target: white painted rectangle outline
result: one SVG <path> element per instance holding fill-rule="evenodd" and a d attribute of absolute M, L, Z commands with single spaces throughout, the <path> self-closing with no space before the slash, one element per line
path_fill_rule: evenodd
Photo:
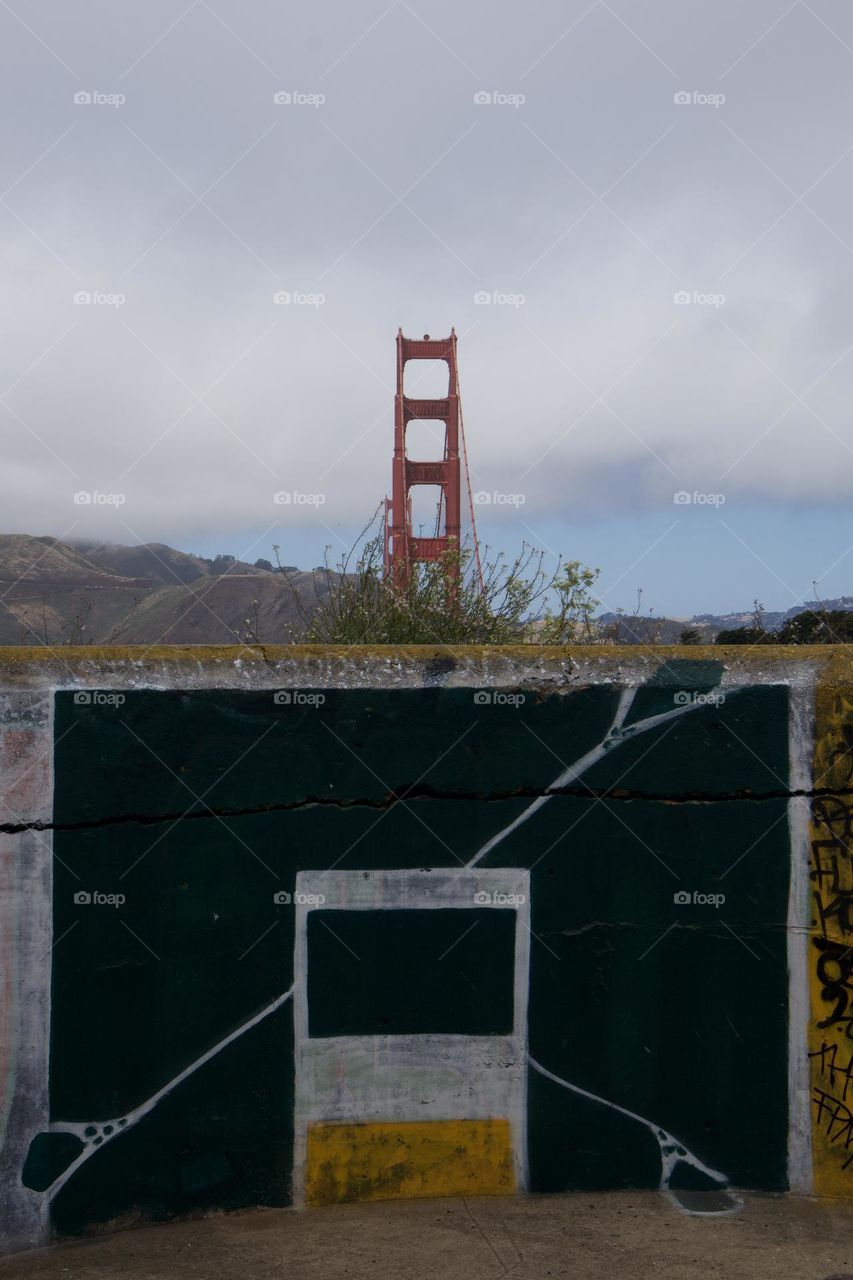
<path fill-rule="evenodd" d="M 457 870 L 304 871 L 297 874 L 295 887 L 294 1020 L 294 1055 L 295 1065 L 293 1201 L 303 1206 L 308 1125 L 318 1122 L 343 1123 L 506 1118 L 510 1125 L 516 1188 L 527 1189 L 527 1014 L 529 985 L 530 919 L 529 874 L 526 869 L 461 868 Z M 513 1028 L 510 1035 L 478 1036 L 433 1034 L 392 1036 L 349 1036 L 314 1038 L 309 1037 L 307 927 L 310 910 L 475 909 L 491 905 L 491 909 L 516 911 L 513 987 Z M 505 896 L 522 901 L 503 902 Z"/>

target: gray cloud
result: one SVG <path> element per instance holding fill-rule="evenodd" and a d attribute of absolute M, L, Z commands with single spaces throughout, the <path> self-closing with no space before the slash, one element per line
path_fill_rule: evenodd
<path fill-rule="evenodd" d="M 503 11 L 484 3 L 328 3 L 310 8 L 228 0 L 121 8 L 89 1 L 0 10 L 0 30 L 10 63 L 4 82 L 0 247 L 5 301 L 0 360 L 7 463 L 0 478 L 7 529 L 148 537 L 267 527 L 283 517 L 272 496 L 278 490 L 324 494 L 323 520 L 356 524 L 384 493 L 389 481 L 395 332 L 457 332 L 474 488 L 524 491 L 526 519 L 597 509 L 609 498 L 625 511 L 671 506 L 673 490 L 725 491 L 729 498 L 809 505 L 842 502 L 849 491 L 853 257 L 850 113 L 853 15 L 842 3 L 717 3 L 536 3 Z M 125 503 L 74 505 L 76 492 L 122 493 Z M 289 523 L 317 524 L 317 506 L 288 507 Z M 275 92 L 326 96 L 323 104 L 273 102 Z M 126 96 L 124 104 L 73 102 L 78 93 Z M 74 303 L 80 290 L 125 301 Z M 324 298 L 276 305 L 276 292 Z"/>

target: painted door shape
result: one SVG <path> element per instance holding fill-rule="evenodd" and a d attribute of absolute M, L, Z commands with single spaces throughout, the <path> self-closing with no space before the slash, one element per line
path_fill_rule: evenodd
<path fill-rule="evenodd" d="M 312 1205 L 354 1200 L 466 1194 L 509 1194 L 526 1188 L 527 1005 L 529 982 L 529 878 L 527 870 L 501 869 L 338 871 L 299 872 L 295 887 L 294 1028 L 295 1076 L 294 1141 L 294 1204 Z"/>

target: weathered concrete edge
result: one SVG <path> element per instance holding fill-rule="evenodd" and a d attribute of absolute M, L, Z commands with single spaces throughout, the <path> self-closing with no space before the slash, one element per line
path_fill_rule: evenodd
<path fill-rule="evenodd" d="M 567 688 L 590 683 L 642 683 L 660 667 L 673 661 L 714 661 L 724 663 L 723 684 L 779 682 L 812 686 L 816 680 L 843 683 L 853 682 L 853 646 L 501 646 L 347 646 L 299 645 L 12 647 L 0 648 L 0 689 L 151 688 L 269 688 L 290 683 L 301 687 L 354 688 L 512 686 Z"/>

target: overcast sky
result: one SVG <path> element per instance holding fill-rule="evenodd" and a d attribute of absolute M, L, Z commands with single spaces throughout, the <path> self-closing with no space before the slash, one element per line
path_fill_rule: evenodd
<path fill-rule="evenodd" d="M 226 550 L 251 561 L 280 543 L 284 561 L 308 567 L 349 540 L 390 487 L 395 331 L 444 337 L 456 325 L 469 454 L 483 539 L 511 551 L 523 540 L 600 567 L 605 606 L 632 606 L 638 586 L 655 611 L 683 614 L 749 606 L 754 596 L 779 609 L 811 595 L 853 594 L 853 130 L 853 8 L 842 0 L 537 0 L 502 6 L 482 0 L 338 0 L 306 6 L 261 0 L 146 0 L 144 6 L 105 0 L 4 0 L 0 5 L 3 323 L 0 345 L 2 531 L 164 542 L 207 554 Z M 285 506 L 272 501 L 278 491 L 301 497 Z"/>

